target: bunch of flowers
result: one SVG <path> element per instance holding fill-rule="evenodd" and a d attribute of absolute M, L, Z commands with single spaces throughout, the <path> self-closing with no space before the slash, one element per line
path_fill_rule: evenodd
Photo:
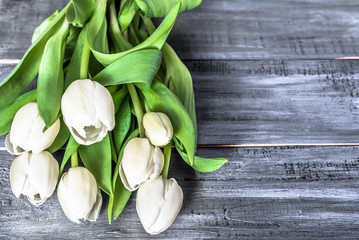
<path fill-rule="evenodd" d="M 53 193 L 57 185 L 57 198 L 68 220 L 78 223 L 82 220 L 94 221 L 98 218 L 102 203 L 102 194 L 109 195 L 108 218 L 110 223 L 120 215 L 132 192 L 137 190 L 136 209 L 144 229 L 151 234 L 157 234 L 165 230 L 173 223 L 181 208 L 183 200 L 183 191 L 174 178 L 167 178 L 172 149 L 173 145 L 184 161 L 197 171 L 206 172 L 217 170 L 227 161 L 222 158 L 204 158 L 195 156 L 197 143 L 197 129 L 192 80 L 190 73 L 166 41 L 179 12 L 189 10 L 199 5 L 201 0 L 108 0 L 73 0 L 60 12 L 56 12 L 46 20 L 35 30 L 30 47 L 20 62 L 12 72 L 0 85 L 0 135 L 6 134 L 5 146 L 9 153 L 16 155 L 10 169 L 10 185 L 15 196 L 25 195 L 31 203 L 37 206 L 43 204 Z M 65 150 L 60 167 L 52 154 L 64 146 Z M 157 29 L 152 24 L 150 17 L 165 17 Z M 23 93 L 37 75 L 37 89 Z M 71 166 L 66 173 L 63 169 L 71 158 Z M 82 162 L 79 166 L 79 155 Z"/>

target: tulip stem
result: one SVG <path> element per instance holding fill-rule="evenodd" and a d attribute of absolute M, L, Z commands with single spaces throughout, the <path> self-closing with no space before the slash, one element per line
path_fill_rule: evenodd
<path fill-rule="evenodd" d="M 143 110 L 137 93 L 136 89 L 134 85 L 129 83 L 127 86 L 134 108 L 136 115 L 137 118 L 140 135 L 141 138 L 145 137 L 145 133 L 142 121 L 143 121 Z"/>
<path fill-rule="evenodd" d="M 78 167 L 78 154 L 77 149 L 71 156 L 71 167 Z"/>
<path fill-rule="evenodd" d="M 91 51 L 86 38 L 84 42 L 83 50 L 82 53 L 81 58 L 80 75 L 80 79 L 87 79 L 88 77 L 88 70 L 90 55 Z"/>
<path fill-rule="evenodd" d="M 172 149 L 172 140 L 165 146 L 164 151 L 164 166 L 161 174 L 163 178 L 167 179 L 169 168 L 170 161 Z"/>

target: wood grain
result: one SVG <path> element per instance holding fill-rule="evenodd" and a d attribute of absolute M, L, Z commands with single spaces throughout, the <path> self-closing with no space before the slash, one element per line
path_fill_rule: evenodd
<path fill-rule="evenodd" d="M 207 174 L 195 172 L 180 159 L 177 154 L 173 154 L 169 176 L 177 179 L 184 192 L 184 206 L 175 222 L 169 230 L 155 237 L 146 234 L 139 221 L 135 209 L 135 194 L 131 198 L 123 214 L 112 225 L 108 225 L 106 211 L 107 200 L 104 205 L 97 223 L 86 222 L 79 225 L 69 222 L 64 215 L 54 194 L 44 205 L 37 208 L 33 206 L 23 197 L 17 199 L 11 192 L 8 179 L 9 169 L 13 157 L 0 151 L 0 207 L 0 239 L 113 239 L 117 238 L 132 239 L 308 239 L 356 239 L 359 234 L 359 160 L 357 156 L 359 147 L 273 147 L 271 148 L 244 148 L 198 149 L 201 156 L 226 156 L 230 160 L 221 170 Z"/>
<path fill-rule="evenodd" d="M 170 36 L 169 41 L 173 46 L 182 59 L 319 59 L 331 59 L 337 57 L 359 55 L 359 41 L 357 41 L 359 16 L 357 9 L 357 2 L 353 0 L 330 1 L 324 0 L 309 1 L 305 0 L 288 1 L 282 0 L 239 0 L 205 0 L 200 7 L 188 12 L 181 14 Z M 0 59 L 6 59 L 21 58 L 30 44 L 33 30 L 54 11 L 65 6 L 67 0 L 54 1 L 42 0 L 31 1 L 15 0 L 1 0 L 0 5 L 0 36 Z"/>
<path fill-rule="evenodd" d="M 241 144 L 245 145 L 268 144 L 334 144 L 359 143 L 359 65 L 357 60 L 263 60 L 259 61 L 215 60 L 205 61 L 201 60 L 185 61 L 193 76 L 197 111 L 199 144 Z M 0 80 L 4 79 L 10 71 L 12 67 L 8 65 L 0 65 Z M 0 146 L 3 146 L 3 136 L 0 141 Z"/>

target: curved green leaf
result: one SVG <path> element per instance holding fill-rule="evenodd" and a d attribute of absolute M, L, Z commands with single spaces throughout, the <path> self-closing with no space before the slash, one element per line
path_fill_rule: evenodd
<path fill-rule="evenodd" d="M 60 130 L 54 141 L 50 147 L 48 148 L 47 149 L 48 152 L 53 153 L 60 149 L 64 145 L 71 135 L 66 125 L 63 120 L 63 118 L 60 118 Z"/>
<path fill-rule="evenodd" d="M 20 62 L 8 76 L 0 85 L 0 109 L 11 104 L 28 86 L 33 80 L 36 76 L 39 71 L 41 61 L 43 54 L 44 49 L 47 42 L 61 27 L 64 19 L 67 7 L 66 7 L 59 13 L 55 17 L 44 31 L 30 47 L 25 54 Z"/>
<path fill-rule="evenodd" d="M 86 24 L 87 34 L 87 40 L 89 45 L 91 49 L 95 49 L 100 52 L 106 54 L 109 52 L 107 36 L 107 25 L 106 14 L 107 0 L 97 0 L 96 3 L 96 7 L 93 15 L 91 19 L 87 25 Z"/>
<path fill-rule="evenodd" d="M 161 51 L 154 49 L 144 49 L 129 54 L 119 59 L 108 66 L 94 77 L 92 80 L 96 81 L 100 83 L 105 86 L 116 85 L 120 84 L 133 83 L 142 83 L 151 84 L 152 81 L 158 70 L 161 63 L 162 57 Z"/>
<path fill-rule="evenodd" d="M 63 67 L 64 50 L 65 44 L 64 44 L 69 32 L 69 24 L 65 20 L 59 32 L 50 38 L 45 47 L 43 56 L 41 62 L 38 79 L 37 86 L 37 102 L 39 110 L 39 113 L 44 122 L 47 128 L 49 127 L 57 120 L 60 109 L 61 98 L 63 91 L 64 80 Z"/>
<path fill-rule="evenodd" d="M 71 135 L 67 144 L 60 168 L 59 175 L 59 179 L 61 178 L 64 168 L 67 162 L 70 158 L 73 153 L 79 148 L 80 144 L 76 142 L 76 141 Z"/>
<path fill-rule="evenodd" d="M 71 60 L 71 58 L 75 49 L 78 39 L 82 29 L 72 26 L 70 26 L 69 35 L 66 40 L 66 45 L 65 49 L 64 62 Z"/>
<path fill-rule="evenodd" d="M 194 126 L 192 121 L 189 115 L 184 107 L 178 98 L 165 86 L 159 81 L 155 79 L 152 84 L 151 89 L 142 84 L 136 84 L 141 90 L 150 109 L 155 112 L 162 112 L 166 114 L 170 119 L 173 126 L 174 132 L 174 136 L 178 138 L 182 143 L 189 157 L 189 161 L 192 166 L 193 160 L 196 149 L 196 134 Z"/>
<path fill-rule="evenodd" d="M 129 98 L 126 98 L 121 105 L 115 116 L 116 124 L 115 123 L 115 128 L 113 129 L 114 143 L 117 154 L 118 152 L 119 154 L 124 140 L 130 128 L 131 122 L 131 109 L 130 105 Z"/>
<path fill-rule="evenodd" d="M 86 28 L 83 28 L 79 36 L 75 47 L 69 64 L 67 70 L 65 77 L 64 84 L 64 90 L 66 90 L 69 85 L 74 81 L 80 79 L 81 61 L 83 50 L 84 45 L 86 38 Z"/>
<path fill-rule="evenodd" d="M 0 135 L 4 135 L 10 131 L 12 122 L 15 115 L 20 108 L 26 104 L 31 102 L 35 102 L 36 100 L 36 91 L 35 89 L 22 95 L 16 99 L 14 103 L 0 110 Z"/>
<path fill-rule="evenodd" d="M 51 26 L 51 24 L 54 24 L 54 20 L 55 22 L 57 18 L 56 18 L 60 12 L 57 9 L 53 14 L 44 21 L 35 29 L 33 34 L 32 37 L 31 43 L 33 43 L 37 41 L 43 35 L 46 30 L 48 30 L 49 26 Z"/>
<path fill-rule="evenodd" d="M 97 58 L 99 62 L 105 66 L 107 66 L 114 62 L 120 58 L 130 53 L 141 49 L 148 48 L 152 48 L 161 49 L 167 38 L 174 24 L 177 17 L 180 6 L 180 2 L 174 6 L 171 10 L 167 16 L 153 34 L 150 35 L 145 41 L 138 45 L 126 51 L 112 54 L 108 54 L 100 49 L 94 41 L 89 41 L 89 45 L 93 54 Z M 88 32 L 91 28 L 91 35 L 89 31 L 89 36 L 96 39 L 98 34 L 101 35 L 100 31 L 95 31 L 95 26 L 102 24 L 97 22 L 97 25 L 93 24 L 88 27 Z M 102 19 L 105 14 L 102 15 Z M 93 21 L 92 19 L 90 23 Z"/>
<path fill-rule="evenodd" d="M 83 27 L 90 17 L 96 5 L 96 1 L 94 0 L 72 0 L 70 1 L 66 16 L 67 17 L 67 21 L 73 24 L 74 26 L 79 27 Z"/>
<path fill-rule="evenodd" d="M 137 7 L 138 8 L 134 0 L 125 0 L 121 2 L 120 10 L 118 16 L 118 21 L 120 25 L 121 29 L 122 32 L 126 30 L 130 24 L 133 18 L 137 11 Z"/>
<path fill-rule="evenodd" d="M 192 120 L 196 134 L 197 124 L 195 106 L 195 102 L 194 95 L 192 78 L 190 73 L 187 68 L 178 57 L 174 50 L 166 42 L 162 49 L 167 68 L 167 73 L 170 78 L 175 86 L 174 91 L 173 91 L 180 100 L 186 109 L 190 116 Z"/>
<path fill-rule="evenodd" d="M 122 87 L 121 89 L 112 95 L 113 101 L 114 102 L 115 112 L 118 112 L 120 106 L 123 101 L 127 95 L 128 94 L 128 90 L 127 87 Z"/>
<path fill-rule="evenodd" d="M 180 12 L 182 12 L 193 9 L 201 4 L 202 0 L 149 0 L 135 0 L 138 7 L 139 7 L 141 15 L 148 18 L 157 17 L 165 17 L 170 11 L 178 2 L 179 2 L 183 3 L 181 5 Z"/>
<path fill-rule="evenodd" d="M 87 146 L 81 145 L 78 150 L 82 161 L 85 167 L 93 174 L 96 179 L 98 186 L 106 193 L 111 196 L 113 196 L 113 192 L 111 183 L 112 175 L 112 168 L 111 149 L 110 140 L 108 135 L 101 141 Z"/>

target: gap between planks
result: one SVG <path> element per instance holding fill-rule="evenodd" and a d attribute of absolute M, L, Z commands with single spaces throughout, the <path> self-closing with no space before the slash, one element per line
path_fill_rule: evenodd
<path fill-rule="evenodd" d="M 214 144 L 201 144 L 197 145 L 197 148 L 248 148 L 267 147 L 318 147 L 337 146 L 335 147 L 342 146 L 359 146 L 359 143 L 328 143 L 320 144 L 322 143 L 314 144 L 299 144 L 292 143 L 288 144 L 241 144 L 237 145 L 225 144 L 218 145 Z M 6 147 L 0 147 L 0 151 L 6 151 Z M 67 148 L 61 148 L 58 150 L 64 150 Z"/>

